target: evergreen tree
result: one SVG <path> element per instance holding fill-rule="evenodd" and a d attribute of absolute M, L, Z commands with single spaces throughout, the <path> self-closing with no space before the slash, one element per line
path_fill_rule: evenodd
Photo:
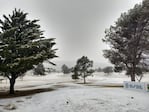
<path fill-rule="evenodd" d="M 142 77 L 143 73 L 148 67 L 149 61 L 148 63 L 149 57 L 148 58 L 149 52 L 149 15 L 149 2 L 148 0 L 144 0 L 142 4 L 136 5 L 135 6 L 133 9 L 131 9 L 126 13 L 121 14 L 120 18 L 116 21 L 115 25 L 111 26 L 110 28 L 105 31 L 106 35 L 103 41 L 109 44 L 111 48 L 112 49 L 105 50 L 104 52 L 104 56 L 110 60 L 112 64 L 114 64 L 116 68 L 115 70 L 118 70 L 120 73 L 120 70 L 126 70 L 127 72 L 126 74 L 131 76 L 131 81 L 135 81 L 137 75 Z"/>
<path fill-rule="evenodd" d="M 42 63 L 40 63 L 32 70 L 34 71 L 34 75 L 45 75 L 45 69 Z"/>
<path fill-rule="evenodd" d="M 43 31 L 40 30 L 40 26 L 36 23 L 40 20 L 31 20 L 27 19 L 27 13 L 25 13 L 19 9 L 20 10 L 15 9 L 12 14 L 12 15 L 7 16 L 3 14 L 4 20 L 0 19 L 0 45 L 0 70 L 3 74 L 3 76 L 7 77 L 10 81 L 10 94 L 14 94 L 14 87 L 16 79 L 17 78 L 27 71 L 31 69 L 33 69 L 33 65 L 37 65 L 45 60 L 51 59 L 57 57 L 55 54 L 56 49 L 52 49 L 55 44 L 55 43 L 53 38 L 47 39 L 43 36 Z"/>
<path fill-rule="evenodd" d="M 63 73 L 66 74 L 70 73 L 71 72 L 71 68 L 70 70 L 67 65 L 64 64 L 64 66 L 63 64 L 61 68 Z"/>

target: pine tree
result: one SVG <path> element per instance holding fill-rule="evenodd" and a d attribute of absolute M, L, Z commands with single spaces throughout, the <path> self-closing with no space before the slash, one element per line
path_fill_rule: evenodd
<path fill-rule="evenodd" d="M 114 63 L 115 67 L 116 68 L 120 69 L 118 70 L 115 69 L 115 70 L 120 72 L 120 70 L 126 70 L 127 72 L 126 74 L 131 76 L 131 81 L 135 81 L 137 76 L 141 76 L 142 77 L 143 72 L 145 72 L 147 68 L 148 70 L 149 61 L 148 63 L 149 57 L 148 58 L 149 52 L 149 15 L 149 2 L 148 0 L 144 0 L 142 4 L 136 4 L 134 8 L 129 10 L 129 11 L 122 14 L 121 15 L 119 19 L 114 23 L 116 24 L 110 27 L 110 28 L 105 31 L 106 35 L 103 41 L 109 44 L 111 48 L 112 49 L 105 50 L 104 52 L 104 56 L 110 60 L 113 65 Z"/>
<path fill-rule="evenodd" d="M 33 65 L 37 65 L 45 60 L 51 59 L 57 57 L 55 54 L 56 49 L 52 49 L 55 44 L 55 43 L 53 38 L 47 39 L 43 36 L 43 31 L 40 30 L 40 26 L 36 23 L 40 20 L 31 20 L 27 19 L 27 13 L 25 13 L 19 9 L 20 10 L 15 9 L 12 14 L 11 16 L 9 13 L 9 16 L 3 15 L 4 19 L 0 19 L 0 30 L 1 28 L 0 37 L 0 70 L 3 74 L 3 76 L 7 77 L 10 81 L 10 94 L 14 94 L 14 87 L 16 79 L 17 78 L 27 71 L 31 69 L 33 69 Z"/>
<path fill-rule="evenodd" d="M 72 78 L 78 78 L 78 76 L 81 76 L 84 80 L 84 85 L 86 82 L 86 77 L 90 76 L 90 75 L 95 71 L 91 69 L 93 66 L 93 61 L 89 60 L 87 56 L 82 56 L 81 58 L 77 60 L 77 63 L 75 67 L 74 74 Z"/>
<path fill-rule="evenodd" d="M 46 75 L 45 73 L 45 69 L 43 64 L 41 63 L 40 63 L 33 69 L 34 75 L 43 75 L 41 76 Z"/>

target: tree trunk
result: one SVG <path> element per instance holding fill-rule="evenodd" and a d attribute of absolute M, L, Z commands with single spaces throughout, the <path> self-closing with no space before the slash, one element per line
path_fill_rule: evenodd
<path fill-rule="evenodd" d="M 131 81 L 134 81 L 135 83 L 135 67 L 136 69 L 135 64 L 133 64 L 131 75 Z"/>
<path fill-rule="evenodd" d="M 86 84 L 85 73 L 84 74 L 84 78 L 83 76 L 84 80 L 84 84 Z"/>
<path fill-rule="evenodd" d="M 141 75 L 139 81 L 140 83 L 143 77 L 143 75 Z"/>
<path fill-rule="evenodd" d="M 135 74 L 131 74 L 131 81 L 134 81 L 135 83 Z"/>
<path fill-rule="evenodd" d="M 143 74 L 141 74 L 140 78 L 137 78 L 137 75 L 136 78 L 140 83 L 143 77 Z"/>
<path fill-rule="evenodd" d="M 14 87 L 16 78 L 14 77 L 13 77 L 9 79 L 10 81 L 10 87 L 9 94 L 14 94 L 15 92 L 14 91 Z"/>

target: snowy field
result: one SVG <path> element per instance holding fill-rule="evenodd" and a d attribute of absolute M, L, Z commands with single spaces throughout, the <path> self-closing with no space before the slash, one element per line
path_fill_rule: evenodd
<path fill-rule="evenodd" d="M 70 76 L 71 75 L 64 75 L 61 73 L 50 74 L 46 76 L 36 77 L 38 76 L 27 75 L 22 79 L 18 79 L 16 84 L 15 89 L 18 90 L 41 88 L 52 88 L 56 90 L 40 93 L 32 95 L 21 97 L 5 99 L 0 99 L 0 112 L 10 112 L 9 108 L 14 107 L 14 111 L 12 108 L 11 112 L 149 112 L 149 93 L 123 89 L 122 87 L 105 87 L 101 85 L 122 85 L 123 81 L 128 81 L 131 79 L 129 78 L 123 74 L 113 74 L 109 76 L 107 76 L 103 73 L 95 73 L 93 77 L 92 76 L 88 78 L 87 77 L 87 82 L 90 82 L 86 85 L 82 84 L 77 84 L 84 81 L 81 80 L 77 81 L 72 80 Z M 0 83 L 0 90 L 3 91 L 7 89 L 8 90 L 9 85 L 8 81 L 4 80 Z M 145 75 L 142 81 L 145 82 L 149 82 L 149 75 Z"/>

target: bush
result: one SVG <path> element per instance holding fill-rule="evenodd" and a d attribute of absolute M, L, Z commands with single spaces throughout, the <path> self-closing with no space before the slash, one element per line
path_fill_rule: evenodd
<path fill-rule="evenodd" d="M 72 79 L 79 79 L 79 78 L 77 74 L 73 74 L 72 77 Z"/>

